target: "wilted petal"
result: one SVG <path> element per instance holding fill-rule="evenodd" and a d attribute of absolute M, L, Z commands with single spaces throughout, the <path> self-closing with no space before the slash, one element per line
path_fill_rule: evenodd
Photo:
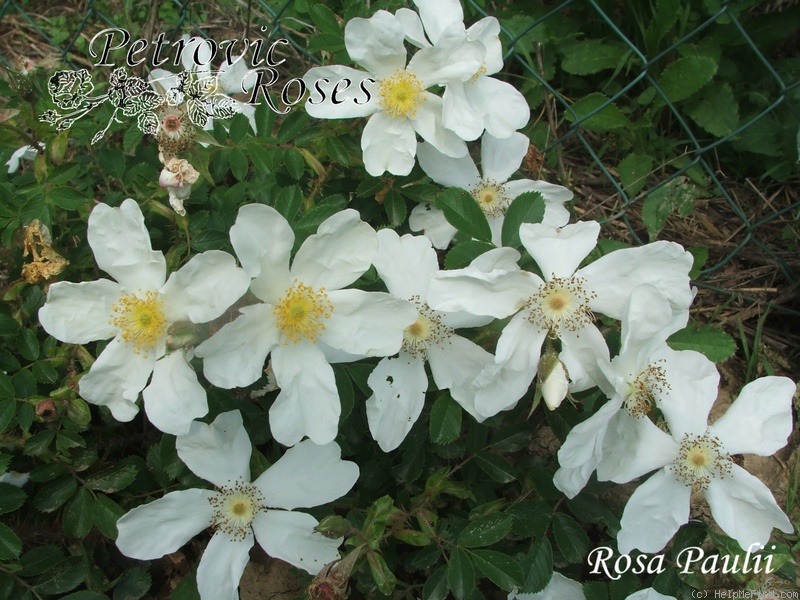
<path fill-rule="evenodd" d="M 368 378 L 368 383 L 373 392 L 372 396 L 366 401 L 367 418 L 371 434 L 384 452 L 390 452 L 400 445 L 416 422 L 423 408 L 428 382 L 424 367 L 424 360 L 420 357 L 413 357 L 405 352 L 400 352 L 399 356 L 381 360 Z"/>
<path fill-rule="evenodd" d="M 260 513 L 254 518 L 253 527 L 258 544 L 271 556 L 286 562 L 313 575 L 317 574 L 325 565 L 339 559 L 338 548 L 343 538 L 329 539 L 314 531 L 318 522 L 309 514 L 276 510 L 270 510 L 265 513 Z"/>
<path fill-rule="evenodd" d="M 155 363 L 151 382 L 143 391 L 144 408 L 150 422 L 163 432 L 178 436 L 188 433 L 192 420 L 207 415 L 208 407 L 205 389 L 197 380 L 197 376 L 187 361 L 184 351 L 178 350 L 163 357 Z"/>
<path fill-rule="evenodd" d="M 166 264 L 162 252 L 152 250 L 149 234 L 144 223 L 144 218 L 137 202 L 129 197 L 117 209 L 104 204 L 98 204 L 89 216 L 87 237 L 99 267 L 119 282 L 126 291 L 133 292 L 139 289 L 146 290 L 159 289 L 164 283 L 166 275 Z"/>
<path fill-rule="evenodd" d="M 254 537 L 251 532 L 243 539 L 234 538 L 222 531 L 217 531 L 212 537 L 204 552 L 197 569 L 197 587 L 201 598 L 212 598 L 216 600 L 238 600 L 239 596 L 238 592 L 239 582 L 243 572 L 249 560 L 249 553 L 254 543 Z"/>
<path fill-rule="evenodd" d="M 244 428 L 241 413 L 237 410 L 219 414 L 210 425 L 193 420 L 188 434 L 177 437 L 176 446 L 178 456 L 194 474 L 219 487 L 225 486 L 232 481 L 240 480 L 246 483 L 250 483 L 250 469 L 249 464 L 252 448 L 248 434 Z"/>
<path fill-rule="evenodd" d="M 82 283 L 58 282 L 51 285 L 48 290 L 47 301 L 38 313 L 39 322 L 48 333 L 60 341 L 72 344 L 82 344 L 111 337 L 116 334 L 116 328 L 108 323 L 113 305 L 120 297 L 120 287 L 116 282 L 105 279 Z"/>
<path fill-rule="evenodd" d="M 211 525 L 214 510 L 208 500 L 216 493 L 209 490 L 190 489 L 168 493 L 161 498 L 150 503 L 136 507 L 120 518 L 117 523 L 118 536 L 116 542 L 118 548 L 124 555 L 141 560 L 149 560 L 156 559 L 176 551 L 193 537 Z"/>
<path fill-rule="evenodd" d="M 622 527 L 617 536 L 618 547 L 620 554 L 629 554 L 634 548 L 646 553 L 654 553 L 661 550 L 684 523 L 688 522 L 691 491 L 683 482 L 676 479 L 675 474 L 667 469 L 661 469 L 644 483 L 640 485 L 630 498 L 624 510 L 621 521 Z"/>
<path fill-rule="evenodd" d="M 355 463 L 341 460 L 341 448 L 334 442 L 319 446 L 310 440 L 304 440 L 286 451 L 284 455 L 264 472 L 254 483 L 264 497 L 267 506 L 289 510 L 297 508 L 309 508 L 329 503 L 348 493 L 358 479 L 359 469 Z"/>

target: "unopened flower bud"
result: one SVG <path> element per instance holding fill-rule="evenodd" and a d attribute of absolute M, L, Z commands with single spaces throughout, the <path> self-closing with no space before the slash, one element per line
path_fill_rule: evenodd
<path fill-rule="evenodd" d="M 53 400 L 47 399 L 49 400 L 44 400 L 37 403 L 35 409 L 35 415 L 43 421 L 51 422 L 57 418 L 57 410 Z"/>
<path fill-rule="evenodd" d="M 324 536 L 331 539 L 335 539 L 343 537 L 349 533 L 352 529 L 351 524 L 343 517 L 335 515 L 331 515 L 322 519 L 322 520 L 315 528 L 315 530 Z"/>
<path fill-rule="evenodd" d="M 558 408 L 566 396 L 569 388 L 569 379 L 564 365 L 555 353 L 546 352 L 541 358 L 539 362 L 538 374 L 540 379 L 542 396 L 547 407 L 551 410 Z"/>

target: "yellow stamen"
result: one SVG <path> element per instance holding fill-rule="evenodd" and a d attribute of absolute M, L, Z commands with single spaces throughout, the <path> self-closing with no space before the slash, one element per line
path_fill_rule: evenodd
<path fill-rule="evenodd" d="M 495 218 L 504 215 L 511 201 L 504 192 L 501 185 L 491 180 L 482 180 L 470 191 L 473 197 L 488 218 Z"/>
<path fill-rule="evenodd" d="M 415 357 L 421 356 L 425 359 L 428 346 L 435 344 L 441 344 L 454 334 L 452 329 L 442 324 L 440 313 L 432 309 L 425 303 L 420 301 L 419 295 L 414 295 L 409 300 L 416 305 L 418 312 L 418 319 L 404 330 L 404 337 L 402 347 L 404 351 Z"/>
<path fill-rule="evenodd" d="M 723 479 L 732 469 L 733 461 L 717 437 L 709 433 L 702 435 L 685 434 L 681 442 L 678 455 L 671 467 L 677 478 L 695 492 L 706 490 L 712 479 Z"/>
<path fill-rule="evenodd" d="M 258 512 L 265 510 L 263 497 L 256 487 L 238 480 L 227 486 L 222 486 L 216 495 L 211 496 L 208 500 L 214 510 L 211 523 L 212 528 L 222 531 L 239 541 L 243 540 L 250 531 L 253 520 Z"/>
<path fill-rule="evenodd" d="M 391 76 L 383 79 L 379 82 L 380 105 L 391 118 L 414 118 L 418 109 L 425 100 L 424 89 L 418 77 L 412 73 L 404 70 L 399 70 Z"/>
<path fill-rule="evenodd" d="M 314 343 L 326 328 L 324 321 L 331 316 L 333 308 L 323 287 L 318 290 L 297 281 L 279 301 L 273 312 L 277 317 L 277 326 L 281 331 L 286 339 L 296 343 L 303 337 Z"/>
<path fill-rule="evenodd" d="M 167 332 L 168 324 L 163 311 L 163 303 L 158 297 L 157 293 L 152 291 L 141 292 L 141 290 L 137 293 L 125 294 L 112 306 L 113 314 L 110 323 L 118 329 L 123 341 L 134 346 L 134 352 L 138 354 L 143 353 L 146 357 L 148 351 L 153 349 Z"/>
<path fill-rule="evenodd" d="M 543 329 L 549 330 L 553 336 L 559 336 L 564 329 L 574 332 L 578 332 L 593 321 L 593 316 L 589 303 L 596 295 L 584 288 L 584 281 L 580 278 L 559 278 L 554 276 L 527 302 L 530 309 L 528 320 Z"/>

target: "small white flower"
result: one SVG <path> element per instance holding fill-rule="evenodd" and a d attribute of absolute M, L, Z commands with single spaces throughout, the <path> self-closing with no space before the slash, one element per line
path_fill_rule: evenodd
<path fill-rule="evenodd" d="M 468 41 L 480 43 L 483 49 L 482 62 L 470 78 L 451 80 L 447 82 L 443 96 L 443 124 L 466 141 L 476 140 L 484 131 L 498 138 L 505 138 L 526 125 L 530 117 L 530 109 L 524 96 L 511 84 L 489 77 L 503 69 L 502 45 L 499 38 L 500 26 L 496 18 L 487 16 L 466 29 L 463 23 L 463 10 L 459 0 L 414 0 L 420 15 L 409 9 L 401 9 L 395 14 L 406 32 L 407 39 L 422 48 L 437 44 L 442 36 L 458 34 Z"/>
<path fill-rule="evenodd" d="M 18 487 L 22 487 L 28 482 L 30 474 L 28 473 L 22 473 L 14 471 L 9 471 L 0 476 L 0 483 L 6 483 Z"/>
<path fill-rule="evenodd" d="M 521 133 L 515 133 L 504 139 L 498 139 L 487 133 L 481 138 L 481 176 L 470 155 L 459 158 L 448 157 L 427 144 L 421 144 L 418 149 L 419 162 L 422 169 L 435 182 L 446 187 L 457 187 L 470 192 L 486 216 L 492 232 L 492 241 L 497 247 L 502 245 L 501 235 L 506 212 L 512 201 L 523 193 L 535 191 L 542 195 L 546 204 L 542 223 L 552 227 L 562 227 L 569 222 L 569 211 L 562 205 L 573 198 L 573 193 L 565 187 L 547 182 L 524 179 L 507 181 L 519 168 L 529 148 L 529 139 Z M 412 210 L 409 220 L 411 231 L 423 231 L 437 249 L 445 249 L 458 231 L 448 223 L 442 211 L 434 208 L 428 203 L 422 203 Z"/>
<path fill-rule="evenodd" d="M 288 222 L 272 207 L 254 204 L 242 207 L 230 232 L 231 242 L 244 268 L 253 279 L 250 289 L 262 302 L 240 309 L 240 316 L 198 347 L 197 354 L 204 358 L 204 372 L 209 381 L 222 388 L 243 387 L 251 384 L 261 377 L 267 356 L 271 354 L 271 364 L 280 393 L 270 409 L 270 427 L 275 439 L 284 445 L 293 445 L 306 435 L 319 444 L 330 442 L 336 437 L 341 406 L 329 355 L 351 357 L 386 356 L 398 353 L 403 341 L 403 330 L 418 318 L 414 307 L 385 293 L 343 288 L 358 279 L 369 267 L 378 245 L 375 231 L 352 209 L 341 211 L 323 222 L 316 233 L 305 240 L 295 255 L 290 268 L 290 254 L 294 244 L 294 234 Z"/>
<path fill-rule="evenodd" d="M 197 568 L 198 591 L 203 600 L 236 600 L 239 580 L 249 559 L 249 552 L 256 541 L 269 554 L 311 574 L 317 574 L 323 566 L 339 558 L 338 548 L 343 539 L 329 539 L 314 531 L 319 522 L 312 516 L 293 509 L 313 507 L 329 503 L 347 493 L 356 482 L 360 471 L 355 463 L 341 460 L 339 447 L 335 443 L 319 446 L 307 440 L 292 448 L 255 480 L 251 480 L 249 463 L 252 447 L 238 410 L 219 414 L 211 425 L 194 421 L 188 434 L 178 437 L 176 444 L 178 456 L 198 476 L 214 484 L 215 490 L 193 489 L 170 492 L 160 499 L 135 508 L 119 519 L 117 545 L 124 555 L 142 560 L 152 560 L 176 551 L 195 535 L 210 527 L 214 532 Z"/>
<path fill-rule="evenodd" d="M 16 150 L 5 164 L 6 164 L 8 174 L 13 174 L 18 170 L 21 159 L 32 160 L 37 156 L 38 152 L 33 146 L 25 145 Z"/>
<path fill-rule="evenodd" d="M 77 344 L 112 338 L 80 383 L 80 395 L 89 402 L 108 407 L 117 420 L 130 421 L 138 412 L 136 401 L 143 388 L 145 410 L 151 422 L 162 431 L 178 435 L 187 432 L 192 419 L 207 414 L 206 393 L 188 362 L 187 350 L 180 348 L 168 353 L 167 342 L 171 326 L 178 322 L 205 323 L 218 317 L 246 292 L 250 280 L 231 255 L 221 251 L 210 251 L 194 256 L 179 270 L 166 279 L 166 264 L 162 252 L 153 251 L 141 211 L 136 201 L 127 198 L 118 209 L 100 203 L 91 213 L 88 224 L 88 240 L 99 267 L 114 278 L 82 283 L 59 282 L 50 286 L 46 303 L 39 311 L 39 320 L 46 331 L 62 342 Z"/>
<path fill-rule="evenodd" d="M 710 426 L 706 422 L 717 392 L 709 394 L 702 386 L 696 390 L 688 385 L 682 395 L 675 395 L 660 406 L 671 433 L 667 433 L 645 418 L 633 437 L 620 441 L 624 448 L 616 453 L 613 462 L 607 454 L 598 468 L 598 476 L 620 483 L 628 482 L 655 469 L 660 469 L 637 488 L 625 507 L 617 540 L 620 552 L 626 554 L 635 548 L 647 553 L 659 552 L 688 519 L 692 493 L 703 493 L 711 510 L 712 517 L 723 531 L 738 542 L 743 549 L 766 545 L 774 527 L 789 534 L 793 532 L 792 524 L 777 504 L 768 487 L 733 461 L 732 455 L 748 453 L 769 457 L 785 445 L 792 430 L 792 400 L 797 386 L 789 378 L 769 376 L 758 379 L 746 385 L 726 413 Z M 607 436 L 616 436 L 617 430 L 610 427 Z M 602 477 L 605 467 L 614 476 Z"/>
<path fill-rule="evenodd" d="M 427 91 L 431 86 L 444 84 L 449 81 L 469 79 L 480 67 L 484 49 L 479 42 L 470 42 L 456 28 L 441 35 L 436 45 L 419 50 L 406 65 L 405 33 L 395 15 L 380 9 L 370 19 L 354 18 L 345 26 L 345 45 L 351 58 L 367 72 L 337 65 L 311 68 L 303 78 L 312 93 L 305 107 L 310 116 L 327 119 L 370 117 L 363 132 L 361 142 L 365 168 L 370 175 L 378 176 L 387 171 L 396 175 L 408 175 L 414 167 L 418 135 L 448 156 L 464 156 L 467 151 L 465 142 L 457 135 L 443 126 L 442 98 Z M 325 98 L 319 97 L 319 91 L 324 92 Z M 339 99 L 334 101 L 334 89 Z"/>
<path fill-rule="evenodd" d="M 494 358 L 479 346 L 454 332 L 456 327 L 474 327 L 487 324 L 488 318 L 461 313 L 449 313 L 433 310 L 427 304 L 428 287 L 431 277 L 438 269 L 438 258 L 428 239 L 422 236 L 405 235 L 401 237 L 390 228 L 378 232 L 379 248 L 374 260 L 375 267 L 392 295 L 409 301 L 417 311 L 416 321 L 404 329 L 403 344 L 398 356 L 382 359 L 367 380 L 373 393 L 366 403 L 368 423 L 373 436 L 385 452 L 393 451 L 403 441 L 422 411 L 428 383 L 424 364 L 428 362 L 435 382 L 439 389 L 449 389 L 454 400 L 479 421 L 483 419 L 476 413 L 470 384 L 476 374 Z"/>
<path fill-rule="evenodd" d="M 574 392 L 592 387 L 601 375 L 597 365 L 603 357 L 608 361 L 608 349 L 601 333 L 594 324 L 594 314 L 599 313 L 617 319 L 621 317 L 632 290 L 643 283 L 649 283 L 659 289 L 677 310 L 687 309 L 693 298 L 688 276 L 693 257 L 676 243 L 662 242 L 612 252 L 582 268 L 577 268 L 596 244 L 601 226 L 595 222 L 578 222 L 559 229 L 542 224 L 522 224 L 519 239 L 541 269 L 543 277 L 519 269 L 516 263 L 520 256 L 516 250 L 509 248 L 494 249 L 478 257 L 465 269 L 437 272 L 430 285 L 429 304 L 438 310 L 462 311 L 502 318 L 514 315 L 498 339 L 495 363 L 488 365 L 472 383 L 477 389 L 475 400 L 476 411 L 487 418 L 514 406 L 527 390 L 537 371 L 542 345 L 548 335 L 560 338 L 562 345 L 560 357 L 569 372 L 572 383 L 570 389 Z"/>

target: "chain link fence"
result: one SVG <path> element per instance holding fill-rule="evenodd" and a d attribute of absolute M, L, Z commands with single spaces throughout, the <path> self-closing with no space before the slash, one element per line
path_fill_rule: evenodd
<path fill-rule="evenodd" d="M 677 183 L 699 178 L 704 179 L 703 203 L 684 217 L 707 233 L 697 241 L 666 228 L 664 237 L 690 245 L 709 245 L 709 257 L 698 279 L 698 286 L 728 295 L 745 304 L 773 305 L 778 310 L 800 316 L 797 304 L 800 201 L 785 181 L 772 196 L 762 190 L 771 187 L 768 179 L 759 180 L 731 175 L 719 155 L 724 150 L 730 155 L 731 142 L 758 131 L 759 125 L 780 115 L 781 127 L 798 136 L 800 116 L 796 103 L 800 97 L 800 81 L 783 78 L 749 32 L 745 15 L 725 1 L 697 26 L 655 51 L 647 49 L 619 25 L 620 2 L 589 0 L 568 0 L 560 2 L 531 3 L 530 15 L 515 31 L 503 30 L 507 70 L 519 78 L 535 82 L 545 91 L 539 117 L 547 124 L 547 140 L 538 146 L 548 159 L 549 173 L 576 188 L 580 215 L 605 222 L 629 242 L 640 244 L 648 241 L 641 211 L 646 199 L 655 194 L 668 195 Z M 46 2 L 6 0 L 0 6 L 1 63 L 10 68 L 23 56 L 38 59 L 52 53 L 74 69 L 91 65 L 87 50 L 88 40 L 103 28 L 141 23 L 141 30 L 130 34 L 135 38 L 162 32 L 172 42 L 182 34 L 216 36 L 216 28 L 238 22 L 244 35 L 270 40 L 287 38 L 298 56 L 317 63 L 319 59 L 306 51 L 306 38 L 313 35 L 313 26 L 290 14 L 294 0 L 275 2 L 250 0 L 210 3 L 194 0 L 173 0 L 149 3 L 87 1 L 70 7 L 56 7 Z M 663 88 L 663 67 L 684 49 L 695 46 L 709 28 L 718 23 L 726 23 L 727 44 L 745 55 L 754 72 L 767 79 L 759 112 L 745 116 L 725 135 L 709 136 L 689 119 L 683 106 Z M 614 71 L 614 88 L 589 110 L 579 110 L 571 92 L 547 75 L 542 54 L 552 51 L 537 41 L 548 26 L 571 13 L 587 16 L 614 42 L 623 44 L 627 54 L 625 72 Z M 643 90 L 652 95 L 648 101 L 663 104 L 661 120 L 668 119 L 671 135 L 682 143 L 679 159 L 666 166 L 656 164 L 642 185 L 624 184 L 617 153 L 610 152 L 620 132 L 601 133 L 590 125 L 609 111 L 640 104 Z M 742 285 L 730 272 L 758 265 L 757 284 Z M 478 16 L 490 13 L 479 0 L 467 0 L 468 9 Z M 118 4 L 124 14 L 110 12 Z"/>

